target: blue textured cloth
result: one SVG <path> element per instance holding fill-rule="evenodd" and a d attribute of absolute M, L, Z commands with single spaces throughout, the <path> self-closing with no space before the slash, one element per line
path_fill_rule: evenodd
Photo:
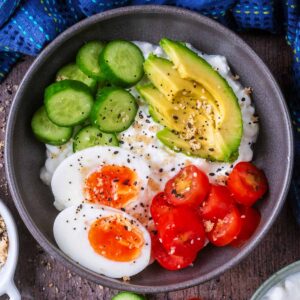
<path fill-rule="evenodd" d="M 293 75 L 296 91 L 300 91 L 300 0 L 287 0 L 283 1 L 267 0 L 120 0 L 116 1 L 100 0 L 0 0 L 0 82 L 2 81 L 15 63 L 23 54 L 36 55 L 52 40 L 61 32 L 71 25 L 88 16 L 113 8 L 130 5 L 157 4 L 173 5 L 190 9 L 215 19 L 223 24 L 236 30 L 257 29 L 266 30 L 273 33 L 285 33 L 287 42 L 292 48 L 294 53 L 293 60 Z M 298 100 L 300 93 L 298 97 L 289 102 L 295 127 L 296 145 L 296 171 L 300 169 L 300 105 Z M 294 211 L 300 225 L 300 174 L 295 173 L 292 185 Z"/>

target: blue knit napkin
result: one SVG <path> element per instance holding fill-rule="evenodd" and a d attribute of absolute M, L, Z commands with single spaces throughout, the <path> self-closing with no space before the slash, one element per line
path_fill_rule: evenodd
<path fill-rule="evenodd" d="M 110 9 L 128 5 L 161 4 L 178 6 L 193 10 L 217 20 L 227 26 L 238 30 L 251 29 L 262 29 L 274 33 L 285 32 L 287 41 L 294 51 L 293 65 L 294 89 L 300 92 L 300 8 L 296 0 L 277 1 L 269 0 L 145 0 L 120 0 L 116 1 L 100 0 L 0 0 L 0 82 L 2 81 L 15 63 L 23 54 L 36 55 L 52 40 L 61 32 L 71 25 L 88 16 Z M 297 219 L 300 225 L 300 174 L 296 171 L 300 169 L 300 162 L 299 158 L 300 152 L 300 108 L 296 98 L 289 101 L 295 129 L 296 145 L 296 169 L 291 189 L 294 199 L 293 204 Z"/>

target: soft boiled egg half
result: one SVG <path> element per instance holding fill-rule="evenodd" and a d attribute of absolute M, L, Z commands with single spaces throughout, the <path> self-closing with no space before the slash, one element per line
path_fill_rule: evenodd
<path fill-rule="evenodd" d="M 72 206 L 59 213 L 55 220 L 53 230 L 55 239 L 60 249 L 72 259 L 87 268 L 95 272 L 114 278 L 120 278 L 134 275 L 140 272 L 149 264 L 151 251 L 151 240 L 148 232 L 138 221 L 122 211 L 105 206 L 88 204 L 82 204 L 78 206 Z"/>
<path fill-rule="evenodd" d="M 96 146 L 75 153 L 64 160 L 56 169 L 52 179 L 51 186 L 55 200 L 54 204 L 57 209 L 61 210 L 67 207 L 84 203 L 92 203 L 104 205 L 119 209 L 124 208 L 130 203 L 138 199 L 141 200 L 145 197 L 146 189 L 149 176 L 149 167 L 141 158 L 124 149 L 117 147 Z"/>

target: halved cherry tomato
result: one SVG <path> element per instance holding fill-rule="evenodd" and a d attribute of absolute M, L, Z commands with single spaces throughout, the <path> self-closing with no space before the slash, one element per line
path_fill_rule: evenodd
<path fill-rule="evenodd" d="M 183 256 L 173 255 L 169 254 L 167 250 L 163 247 L 162 243 L 159 240 L 157 235 L 151 235 L 152 245 L 152 254 L 153 256 L 162 267 L 168 270 L 178 270 L 186 267 L 192 264 L 195 259 L 197 255 L 197 253 L 190 253 Z"/>
<path fill-rule="evenodd" d="M 208 198 L 204 201 L 203 201 L 201 206 L 200 209 L 200 215 L 201 215 L 203 219 L 210 220 L 222 219 L 223 218 L 231 211 L 234 205 L 234 201 L 232 197 L 231 196 L 230 192 L 226 187 L 222 186 L 211 185 L 211 189 Z"/>
<path fill-rule="evenodd" d="M 205 241 L 205 231 L 201 220 L 195 211 L 187 207 L 175 207 L 167 214 L 162 216 L 159 221 L 157 225 L 158 234 L 161 241 L 163 245 L 169 254 L 182 255 L 182 256 L 189 255 L 197 252 L 203 248 Z"/>
<path fill-rule="evenodd" d="M 227 245 L 233 241 L 235 239 L 236 239 L 241 230 L 242 226 L 241 216 L 238 209 L 235 207 L 233 207 L 232 211 L 228 214 L 222 219 L 218 219 L 214 224 L 212 228 L 208 233 L 207 231 L 207 236 L 211 243 L 217 246 L 223 246 Z"/>
<path fill-rule="evenodd" d="M 161 217 L 162 216 L 165 214 L 169 213 L 172 208 L 170 204 L 167 201 L 165 194 L 162 192 L 160 192 L 154 197 L 151 203 L 150 209 L 151 215 L 155 223 L 157 223 Z"/>
<path fill-rule="evenodd" d="M 247 206 L 251 206 L 265 194 L 268 188 L 267 180 L 264 172 L 252 164 L 248 162 L 239 162 L 233 169 L 231 173 L 228 178 L 227 185 L 230 190 L 234 196 L 237 202 L 243 205 Z"/>
<path fill-rule="evenodd" d="M 242 223 L 242 228 L 236 239 L 232 241 L 231 245 L 235 247 L 239 247 L 243 245 L 252 235 L 255 231 L 259 224 L 261 219 L 261 216 L 258 210 L 254 209 L 256 208 L 242 206 L 239 210 L 240 210 Z"/>
<path fill-rule="evenodd" d="M 207 195 L 209 191 L 210 186 L 208 178 L 205 173 L 200 170 L 194 165 L 189 165 L 181 170 L 181 171 L 166 183 L 165 189 L 165 193 L 167 197 L 168 202 L 174 206 L 187 205 L 193 207 L 197 207 L 204 200 Z"/>

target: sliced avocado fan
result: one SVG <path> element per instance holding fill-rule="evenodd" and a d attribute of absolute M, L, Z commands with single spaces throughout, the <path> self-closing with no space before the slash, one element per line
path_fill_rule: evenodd
<path fill-rule="evenodd" d="M 144 70 L 152 84 L 137 87 L 139 92 L 149 105 L 149 111 L 155 121 L 160 123 L 166 128 L 156 134 L 162 143 L 176 151 L 184 152 L 185 154 L 200 157 L 214 161 L 230 162 L 236 159 L 243 132 L 243 125 L 241 112 L 236 95 L 225 79 L 216 71 L 201 57 L 181 43 L 166 39 L 162 39 L 160 45 L 172 61 L 150 54 L 144 64 Z"/>

